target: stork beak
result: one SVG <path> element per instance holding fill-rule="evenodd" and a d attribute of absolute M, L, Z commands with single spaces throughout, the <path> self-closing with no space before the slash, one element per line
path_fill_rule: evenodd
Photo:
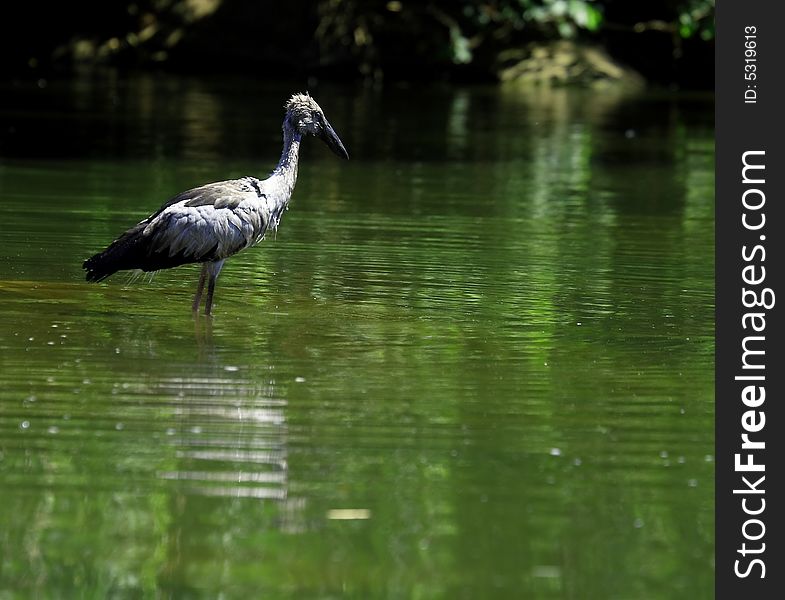
<path fill-rule="evenodd" d="M 328 121 L 324 118 L 324 126 L 320 135 L 319 136 L 336 155 L 344 159 L 348 160 L 349 156 L 347 151 L 337 134 Z"/>

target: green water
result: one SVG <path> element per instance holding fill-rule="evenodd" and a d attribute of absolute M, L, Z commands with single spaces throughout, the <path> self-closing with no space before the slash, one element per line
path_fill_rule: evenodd
<path fill-rule="evenodd" d="M 170 77 L 3 85 L 0 96 L 0 598 L 475 598 L 677 599 L 713 597 L 713 99 L 704 97 L 500 89 L 319 88 L 314 91 L 353 158 L 343 163 L 314 139 L 305 144 L 294 201 L 277 235 L 226 262 L 217 290 L 214 319 L 193 318 L 189 310 L 199 268 L 184 267 L 135 280 L 121 274 L 97 286 L 84 283 L 80 262 L 177 192 L 208 181 L 269 172 L 279 154 L 281 105 L 294 86 L 259 86 L 230 81 L 210 84 Z"/>

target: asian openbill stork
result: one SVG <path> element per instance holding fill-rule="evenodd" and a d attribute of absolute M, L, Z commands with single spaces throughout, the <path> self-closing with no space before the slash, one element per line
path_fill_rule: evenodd
<path fill-rule="evenodd" d="M 194 312 L 198 312 L 205 282 L 207 286 L 204 314 L 211 315 L 215 284 L 226 258 L 261 241 L 269 229 L 277 229 L 283 212 L 288 206 L 297 179 L 299 147 L 303 136 L 308 134 L 321 138 L 331 150 L 341 158 L 348 159 L 347 151 L 316 101 L 307 94 L 294 94 L 285 105 L 286 112 L 283 123 L 283 148 L 280 161 L 269 177 L 263 180 L 252 177 L 216 182 L 182 192 L 168 201 L 156 212 L 125 232 L 104 250 L 85 261 L 86 279 L 91 282 L 100 281 L 121 270 L 157 271 L 190 263 L 202 263 L 202 269 L 192 307 Z"/>

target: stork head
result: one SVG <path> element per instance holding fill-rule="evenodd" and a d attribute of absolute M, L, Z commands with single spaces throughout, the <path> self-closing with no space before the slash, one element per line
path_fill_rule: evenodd
<path fill-rule="evenodd" d="M 331 150 L 341 158 L 348 159 L 348 153 L 340 139 L 326 118 L 322 109 L 311 96 L 306 93 L 293 95 L 285 104 L 286 114 L 284 123 L 302 135 L 309 134 L 322 139 Z"/>

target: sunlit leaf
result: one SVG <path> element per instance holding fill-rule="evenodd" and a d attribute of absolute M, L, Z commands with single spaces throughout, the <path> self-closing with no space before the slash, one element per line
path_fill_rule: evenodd
<path fill-rule="evenodd" d="M 696 29 L 695 25 L 692 23 L 687 24 L 682 24 L 679 29 L 679 32 L 682 38 L 687 38 L 691 37 L 694 33 Z"/>
<path fill-rule="evenodd" d="M 602 23 L 602 13 L 598 10 L 591 6 L 586 6 L 587 16 L 587 21 L 585 26 L 588 30 L 593 31 L 597 31 Z"/>

